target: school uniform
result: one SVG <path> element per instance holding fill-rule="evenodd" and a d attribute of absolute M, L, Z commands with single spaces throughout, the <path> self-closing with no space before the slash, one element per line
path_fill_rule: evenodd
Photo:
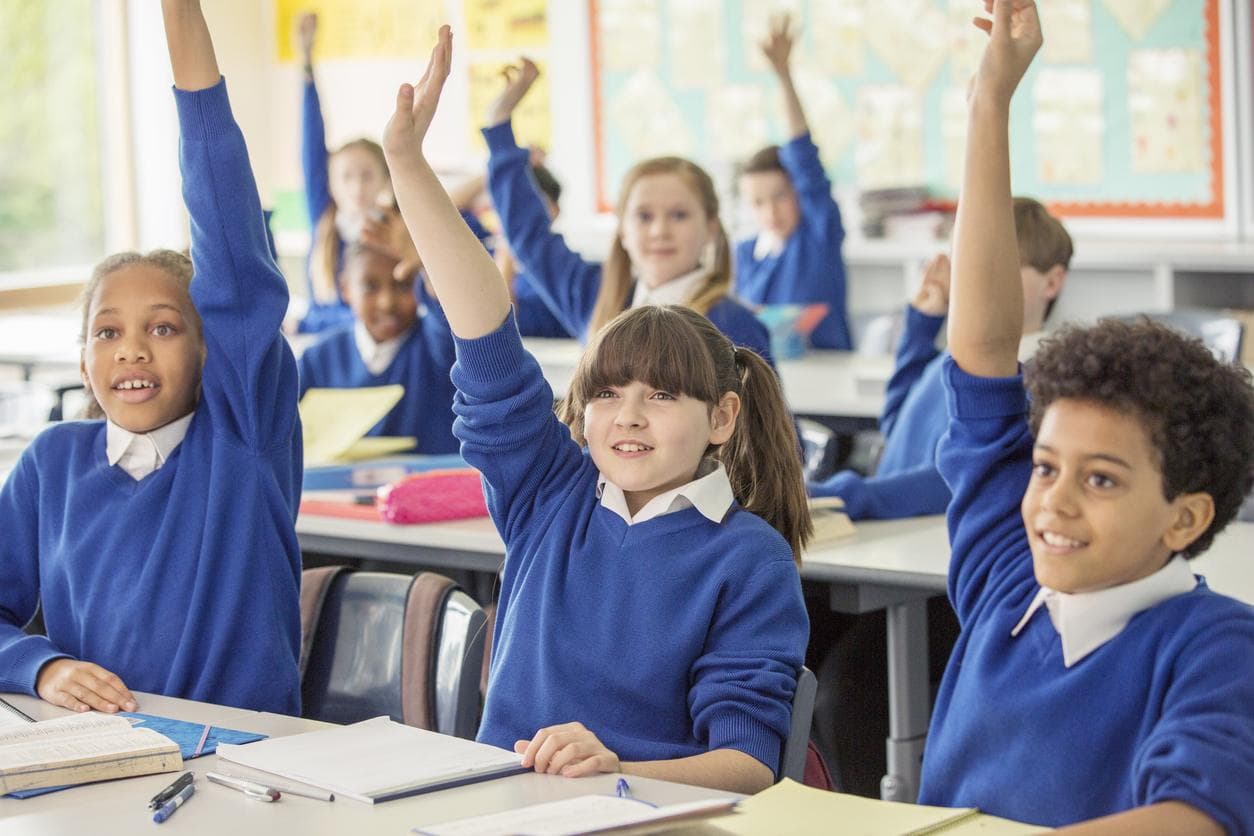
<path fill-rule="evenodd" d="M 419 291 L 426 303 L 421 306 L 421 314 L 409 331 L 386 344 L 375 343 L 361 323 L 342 326 L 328 333 L 303 353 L 299 361 L 301 398 L 311 388 L 357 388 L 398 384 L 404 387 L 404 395 L 388 414 L 368 431 L 369 436 L 417 436 L 416 451 L 429 454 L 457 453 L 459 445 L 452 432 L 454 389 L 449 374 L 455 356 L 451 333 L 439 305 Z"/>
<path fill-rule="evenodd" d="M 952 425 L 939 450 L 939 468 L 954 492 L 948 512 L 952 555 L 948 594 L 963 627 L 936 701 L 923 766 L 919 803 L 950 806 L 975 806 L 991 814 L 1054 827 L 1160 802 L 1181 801 L 1204 811 L 1230 833 L 1253 832 L 1254 742 L 1254 609 L 1214 592 L 1178 558 L 1149 578 L 1105 590 L 1068 596 L 1038 586 L 1019 505 L 1031 475 L 1032 440 L 1026 421 L 1027 402 L 1021 376 L 993 380 L 966 375 L 947 357 L 943 371 Z"/>
<path fill-rule="evenodd" d="M 808 132 L 780 146 L 779 156 L 797 197 L 800 213 L 799 225 L 785 241 L 764 233 L 738 243 L 735 249 L 736 288 L 739 295 L 753 305 L 826 303 L 829 311 L 811 334 L 810 343 L 817 348 L 849 350 L 853 347 L 846 315 L 847 280 L 842 251 L 844 232 L 840 211 L 831 193 L 832 185 L 823 168 L 817 149 Z"/>
<path fill-rule="evenodd" d="M 189 417 L 139 437 L 101 421 L 65 422 L 42 432 L 20 458 L 0 494 L 0 690 L 34 694 L 37 673 L 46 662 L 66 656 L 99 664 L 119 675 L 129 689 L 293 715 L 301 709 L 298 673 L 300 552 L 294 529 L 302 476 L 301 434 L 296 405 L 296 363 L 279 330 L 287 305 L 287 287 L 269 252 L 258 197 L 244 141 L 231 113 L 224 80 L 198 92 L 174 91 L 181 130 L 180 162 L 191 227 L 195 273 L 189 292 L 201 317 L 207 352 L 199 401 Z M 22 629 L 41 603 L 47 636 L 25 635 Z"/>
<path fill-rule="evenodd" d="M 495 332 L 475 340 L 457 340 L 455 427 L 465 459 L 482 472 L 490 513 L 507 547 L 485 709 L 478 739 L 506 748 L 551 724 L 580 720 L 624 761 L 679 758 L 722 748 L 743 751 L 776 771 L 790 719 L 790 703 L 809 632 L 797 572 L 788 544 L 769 524 L 736 506 L 721 466 L 704 475 L 711 482 L 657 499 L 628 524 L 626 506 L 552 412 L 552 393 L 533 357 L 525 352 L 511 316 Z"/>
<path fill-rule="evenodd" d="M 585 260 L 567 246 L 562 236 L 552 231 L 547 209 L 531 177 L 528 150 L 518 147 L 509 122 L 482 129 L 489 148 L 488 187 L 507 239 L 516 259 L 526 272 L 534 289 L 567 331 L 585 340 L 602 279 L 602 265 Z M 765 358 L 770 358 L 769 332 L 748 308 L 730 296 L 723 296 L 705 315 L 737 345 L 750 348 Z"/>

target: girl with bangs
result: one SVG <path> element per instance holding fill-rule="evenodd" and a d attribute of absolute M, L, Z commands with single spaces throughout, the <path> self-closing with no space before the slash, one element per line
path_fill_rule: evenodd
<path fill-rule="evenodd" d="M 489 509 L 507 547 L 481 740 L 521 752 L 523 766 L 570 777 L 617 771 L 751 793 L 772 784 L 789 725 L 790 706 L 809 628 L 795 561 L 811 530 L 792 425 L 771 367 L 750 350 L 736 347 L 705 318 L 683 306 L 647 306 L 618 315 L 592 338 L 557 418 L 541 368 L 522 346 L 504 283 L 491 260 L 466 230 L 420 149 L 450 68 L 452 36 L 446 26 L 418 88 L 403 84 L 383 139 L 400 207 L 455 335 L 456 431 L 464 457 L 483 473 Z"/>
<path fill-rule="evenodd" d="M 550 215 L 531 175 L 528 150 L 518 146 L 512 130 L 511 114 L 538 77 L 537 65 L 524 58 L 517 67 L 507 68 L 507 86 L 490 108 L 483 133 L 489 149 L 488 187 L 510 248 L 531 279 L 534 289 L 569 333 L 588 339 L 624 310 L 648 304 L 680 304 L 708 317 L 733 342 L 769 358 L 769 333 L 752 311 L 732 296 L 730 246 L 719 216 L 719 200 L 711 178 L 699 165 L 679 157 L 658 157 L 638 163 L 623 176 L 616 211 L 618 227 L 605 264 L 586 261 L 552 230 Z"/>

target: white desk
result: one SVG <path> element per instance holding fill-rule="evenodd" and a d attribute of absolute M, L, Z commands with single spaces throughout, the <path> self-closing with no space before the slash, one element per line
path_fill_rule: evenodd
<path fill-rule="evenodd" d="M 89 833 L 93 836 L 132 836 L 136 833 L 184 834 L 229 833 L 233 836 L 250 836 L 406 833 L 413 827 L 592 793 L 613 794 L 618 774 L 606 774 L 577 780 L 529 773 L 375 805 L 344 799 L 328 802 L 287 795 L 275 803 L 262 803 L 198 777 L 195 795 L 158 829 L 146 807 L 148 799 L 170 783 L 175 774 L 160 774 L 86 785 L 24 800 L 0 798 L 0 830 L 7 836 L 40 836 Z M 320 722 L 151 695 L 138 695 L 139 711 L 278 736 L 313 730 L 325 726 Z M 636 797 L 659 805 L 734 794 L 633 776 L 630 783 Z M 38 720 L 69 713 L 31 697 L 5 694 L 5 698 Z M 185 762 L 185 769 L 200 776 L 216 768 L 216 754 Z"/>

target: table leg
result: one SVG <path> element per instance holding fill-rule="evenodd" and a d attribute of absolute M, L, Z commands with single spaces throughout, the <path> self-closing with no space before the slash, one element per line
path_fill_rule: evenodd
<path fill-rule="evenodd" d="M 913 803 L 917 797 L 922 760 L 930 712 L 930 689 L 928 676 L 927 627 L 927 603 L 925 598 L 887 606 L 887 657 L 889 680 L 889 715 L 890 735 L 886 743 L 887 771 L 881 782 L 881 799 Z"/>

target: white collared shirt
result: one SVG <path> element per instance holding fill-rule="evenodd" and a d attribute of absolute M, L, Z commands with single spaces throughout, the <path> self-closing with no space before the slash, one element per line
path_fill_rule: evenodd
<path fill-rule="evenodd" d="M 761 261 L 769 257 L 779 256 L 782 252 L 786 241 L 775 233 L 770 231 L 763 231 L 758 234 L 754 244 L 753 255 L 754 261 Z"/>
<path fill-rule="evenodd" d="M 701 514 L 716 523 L 721 523 L 735 499 L 725 468 L 722 463 L 712 459 L 704 459 L 698 470 L 696 479 L 678 488 L 663 493 L 646 503 L 634 516 L 630 513 L 624 491 L 601 475 L 597 484 L 597 493 L 603 506 L 617 514 L 630 525 L 636 524 L 690 507 L 696 507 Z"/>
<path fill-rule="evenodd" d="M 1065 667 L 1070 667 L 1119 634 L 1133 616 L 1163 601 L 1194 589 L 1197 581 L 1186 559 L 1178 554 L 1158 571 L 1144 578 L 1124 584 L 1091 592 L 1069 594 L 1042 587 L 1011 634 L 1016 637 L 1042 605 L 1046 607 L 1052 622 L 1061 639 Z"/>
<path fill-rule="evenodd" d="M 364 365 L 374 375 L 380 375 L 389 367 L 397 355 L 401 346 L 408 336 L 412 327 L 395 338 L 381 342 L 376 342 L 370 335 L 363 323 L 358 321 L 354 323 L 354 335 L 356 345 Z"/>
<path fill-rule="evenodd" d="M 134 479 L 138 481 L 160 468 L 183 440 L 193 416 L 194 412 L 147 433 L 132 433 L 110 421 L 106 421 L 106 454 L 109 465 L 118 465 Z"/>
<path fill-rule="evenodd" d="M 696 290 L 709 274 L 708 268 L 699 267 L 693 271 L 673 279 L 653 288 L 648 288 L 643 281 L 636 281 L 631 307 L 635 308 L 645 305 L 684 305 L 692 298 Z"/>

